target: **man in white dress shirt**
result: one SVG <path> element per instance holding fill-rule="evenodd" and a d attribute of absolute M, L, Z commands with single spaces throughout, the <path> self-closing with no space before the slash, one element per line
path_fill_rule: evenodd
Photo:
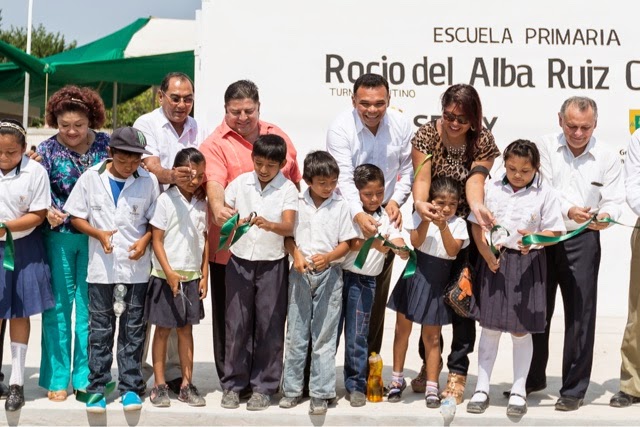
<path fill-rule="evenodd" d="M 402 222 L 400 208 L 405 202 L 411 192 L 413 169 L 411 161 L 411 140 L 413 133 L 411 122 L 400 111 L 388 109 L 390 98 L 388 81 L 382 76 L 375 74 L 364 74 L 358 78 L 354 84 L 352 100 L 353 108 L 340 114 L 328 128 L 326 146 L 327 150 L 336 160 L 340 169 L 338 189 L 350 206 L 351 214 L 366 238 L 376 234 L 378 223 L 372 216 L 364 212 L 357 189 L 354 183 L 354 169 L 361 164 L 369 163 L 379 167 L 384 172 L 385 184 L 384 207 L 392 223 L 395 222 L 399 228 Z M 370 320 L 368 342 L 368 351 L 379 353 L 381 348 L 385 314 L 393 263 L 393 252 L 389 251 L 383 270 L 377 278 L 375 296 Z"/>
<path fill-rule="evenodd" d="M 622 362 L 621 366 L 620 389 L 610 400 L 610 405 L 614 407 L 627 407 L 640 401 L 640 349 L 638 345 L 638 335 L 640 331 L 640 307 L 638 303 L 640 296 L 640 229 L 635 228 L 631 238 L 632 252 L 630 274 L 628 308 L 628 319 L 626 325 L 621 348 Z M 640 228 L 640 129 L 636 129 L 632 136 L 628 148 L 626 161 L 624 165 L 626 198 L 628 204 L 634 213 L 639 216 L 635 226 Z"/>
<path fill-rule="evenodd" d="M 608 227 L 608 223 L 594 221 L 588 224 L 587 229 L 567 240 L 546 248 L 547 268 L 547 324 L 545 334 L 533 334 L 534 352 L 526 387 L 528 393 L 544 389 L 546 385 L 546 369 L 549 353 L 548 345 L 550 324 L 554 309 L 557 289 L 560 288 L 564 307 L 565 329 L 560 397 L 555 405 L 555 410 L 566 411 L 576 410 L 581 406 L 589 384 L 592 366 L 596 318 L 598 274 L 601 256 L 600 237 L 599 231 Z M 622 164 L 616 152 L 592 135 L 597 123 L 597 105 L 592 99 L 584 97 L 571 97 L 564 102 L 559 113 L 559 122 L 562 132 L 544 137 L 535 143 L 540 151 L 542 177 L 556 189 L 561 197 L 561 206 L 567 232 L 571 233 L 595 217 L 601 219 L 608 217 L 614 220 L 619 218 L 624 200 L 624 192 L 622 176 Z"/>
<path fill-rule="evenodd" d="M 194 102 L 194 90 L 192 81 L 186 74 L 179 72 L 171 72 L 164 77 L 157 94 L 161 106 L 156 109 L 139 117 L 135 122 L 133 127 L 143 132 L 147 141 L 147 150 L 154 154 L 145 156 L 143 160 L 146 169 L 157 177 L 160 184 L 174 184 L 182 180 L 191 179 L 189 167 L 184 166 L 173 169 L 173 162 L 178 151 L 191 147 L 197 148 L 206 136 L 203 127 L 199 127 L 196 121 L 190 115 Z"/>

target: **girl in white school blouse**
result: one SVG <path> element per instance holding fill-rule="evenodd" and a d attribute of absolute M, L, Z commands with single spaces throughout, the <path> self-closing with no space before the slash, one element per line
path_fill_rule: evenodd
<path fill-rule="evenodd" d="M 9 395 L 5 403 L 5 410 L 16 411 L 24 405 L 24 372 L 27 347 L 30 331 L 30 316 L 41 313 L 55 305 L 50 282 L 50 270 L 45 261 L 45 251 L 42 236 L 38 227 L 44 220 L 47 209 L 51 204 L 49 182 L 46 170 L 39 164 L 25 156 L 26 146 L 26 131 L 18 121 L 3 119 L 0 123 L 0 318 L 0 322 L 9 320 L 12 362 L 12 369 L 9 384 Z"/>
<path fill-rule="evenodd" d="M 544 332 L 546 323 L 546 260 L 542 246 L 527 246 L 522 244 L 523 236 L 534 233 L 547 236 L 558 236 L 565 231 L 559 200 L 552 189 L 542 186 L 542 180 L 539 174 L 540 156 L 536 144 L 526 140 L 515 140 L 503 152 L 506 173 L 503 177 L 494 179 L 485 187 L 485 206 L 493 213 L 496 225 L 493 230 L 502 232 L 501 238 L 493 239 L 485 234 L 472 213 L 468 218 L 472 225 L 472 233 L 482 259 L 478 261 L 476 276 L 477 301 L 479 306 L 479 321 L 482 331 L 479 343 L 478 360 L 479 365 L 476 389 L 467 406 L 467 413 L 483 413 L 489 405 L 489 381 L 496 358 L 501 333 L 511 333 L 513 344 L 514 379 L 507 409 L 507 416 L 523 416 L 527 410 L 525 384 L 533 352 L 531 333 Z"/>

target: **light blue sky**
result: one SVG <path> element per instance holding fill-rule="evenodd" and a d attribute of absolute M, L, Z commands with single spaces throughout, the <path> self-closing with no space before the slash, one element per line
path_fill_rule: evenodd
<path fill-rule="evenodd" d="M 76 40 L 79 46 L 88 43 L 113 32 L 129 24 L 138 18 L 150 16 L 162 18 L 195 19 L 195 11 L 201 8 L 201 0 L 50 0 L 33 0 L 33 24 L 37 27 L 41 22 L 49 32 L 59 32 L 64 35 L 67 42 Z M 9 29 L 11 25 L 19 27 L 27 27 L 28 0 L 0 0 L 0 8 L 2 12 L 2 20 L 0 24 L 3 29 Z"/>

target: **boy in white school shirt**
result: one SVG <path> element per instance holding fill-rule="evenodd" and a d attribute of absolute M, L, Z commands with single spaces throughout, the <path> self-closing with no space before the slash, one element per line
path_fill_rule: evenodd
<path fill-rule="evenodd" d="M 345 345 L 344 372 L 344 382 L 352 408 L 366 405 L 366 395 L 369 351 L 367 338 L 369 331 L 369 325 L 376 289 L 376 277 L 381 273 L 389 247 L 384 246 L 382 240 L 375 239 L 361 269 L 355 265 L 356 258 L 366 239 L 355 221 L 354 225 L 359 237 L 351 241 L 350 250 L 342 264 L 344 285 L 343 294 L 343 303 L 339 333 L 340 334 L 344 325 Z M 363 211 L 374 218 L 378 224 L 378 233 L 400 248 L 405 245 L 401 232 L 390 219 L 382 204 L 384 199 L 385 183 L 383 171 L 379 167 L 366 163 L 355 167 L 353 181 L 358 190 Z M 409 251 L 394 251 L 403 259 L 408 259 Z"/>
<path fill-rule="evenodd" d="M 347 202 L 334 191 L 338 183 L 339 168 L 335 159 L 328 152 L 316 151 L 308 154 L 304 162 L 303 178 L 309 187 L 300 200 L 294 235 L 295 239 L 287 238 L 285 244 L 287 251 L 293 258 L 293 268 L 289 276 L 289 298 L 285 361 L 283 381 L 283 397 L 278 404 L 282 408 L 293 408 L 300 402 L 303 393 L 304 371 L 308 349 L 311 343 L 311 365 L 309 383 L 310 406 L 309 415 L 325 415 L 328 406 L 336 397 L 335 357 L 339 322 L 342 303 L 342 270 L 340 264 L 349 249 L 349 241 L 357 236 L 351 218 Z"/>
<path fill-rule="evenodd" d="M 252 156 L 255 171 L 242 174 L 232 181 L 225 190 L 225 204 L 236 211 L 242 219 L 237 222 L 243 224 L 250 220 L 252 225 L 230 248 L 231 256 L 226 268 L 225 281 L 226 290 L 225 349 L 225 360 L 221 382 L 223 393 L 221 404 L 222 408 L 233 409 L 239 407 L 239 393 L 250 386 L 252 393 L 246 409 L 255 411 L 267 409 L 270 404 L 270 396 L 277 392 L 282 374 L 284 338 L 284 328 L 287 311 L 287 278 L 289 271 L 289 262 L 284 249 L 284 237 L 292 235 L 298 203 L 298 192 L 296 186 L 282 175 L 281 169 L 286 165 L 287 153 L 286 143 L 282 137 L 273 134 L 260 136 L 253 145 Z"/>
<path fill-rule="evenodd" d="M 140 167 L 142 154 L 147 154 L 145 136 L 138 130 L 131 127 L 115 129 L 109 143 L 110 158 L 86 171 L 78 180 L 63 209 L 72 216 L 71 224 L 89 237 L 89 264 L 87 276 L 90 314 L 89 353 L 90 383 L 86 391 L 88 395 L 86 406 L 88 412 L 100 413 L 106 411 L 105 395 L 111 380 L 110 370 L 113 358 L 113 341 L 115 332 L 114 291 L 119 284 L 126 286 L 126 294 L 123 299 L 126 308 L 120 316 L 117 357 L 119 375 L 118 388 L 125 411 L 140 410 L 142 402 L 140 396 L 144 394 L 146 386 L 141 374 L 141 361 L 144 343 L 146 324 L 143 319 L 145 300 L 151 265 L 149 246 L 151 233 L 147 226 L 160 191 L 157 178 Z"/>

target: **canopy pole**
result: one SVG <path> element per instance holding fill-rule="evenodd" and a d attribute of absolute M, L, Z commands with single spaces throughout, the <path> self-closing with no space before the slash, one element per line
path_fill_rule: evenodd
<path fill-rule="evenodd" d="M 23 109 L 23 125 L 26 129 L 28 126 L 28 121 L 29 99 L 30 78 L 30 74 L 27 72 L 25 72 L 25 84 L 24 88 Z M 32 24 L 32 14 L 33 0 L 29 0 L 28 7 L 27 39 L 26 53 L 29 54 L 31 53 L 31 46 Z"/>
<path fill-rule="evenodd" d="M 112 110 L 112 123 L 113 129 L 117 129 L 117 94 L 118 86 L 117 82 L 113 82 L 113 89 Z"/>
<path fill-rule="evenodd" d="M 45 75 L 45 89 L 44 106 L 44 110 L 45 114 L 44 114 L 46 117 L 46 110 L 48 99 L 48 78 L 49 74 L 47 72 Z"/>

